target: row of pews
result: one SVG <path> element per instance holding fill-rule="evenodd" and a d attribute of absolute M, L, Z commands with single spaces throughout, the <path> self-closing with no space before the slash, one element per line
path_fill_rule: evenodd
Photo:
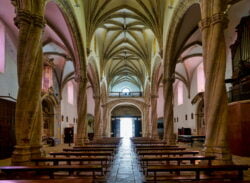
<path fill-rule="evenodd" d="M 247 165 L 216 165 L 212 162 L 217 158 L 214 156 L 203 156 L 197 151 L 193 151 L 174 145 L 168 145 L 158 140 L 142 137 L 135 138 L 131 138 L 132 143 L 134 149 L 137 154 L 139 163 L 145 176 L 147 182 L 184 181 L 195 182 L 199 183 L 200 181 L 204 183 L 207 181 L 212 183 L 216 183 L 216 180 L 220 182 L 227 181 L 227 182 L 236 183 L 250 182 L 250 181 L 243 181 L 244 178 L 243 171 L 248 169 L 250 167 Z"/>
<path fill-rule="evenodd" d="M 31 183 L 38 183 L 43 182 L 46 178 L 46 182 L 53 183 L 71 181 L 75 183 L 82 182 L 86 183 L 93 182 L 105 182 L 105 178 L 106 174 L 109 170 L 120 144 L 121 138 L 104 138 L 102 139 L 96 140 L 86 144 L 83 146 L 76 146 L 72 148 L 66 148 L 59 152 L 50 152 L 46 157 L 42 157 L 31 159 L 30 165 L 20 166 L 0 166 L 0 183 L 4 182 L 13 183 L 20 183 L 24 182 Z"/>

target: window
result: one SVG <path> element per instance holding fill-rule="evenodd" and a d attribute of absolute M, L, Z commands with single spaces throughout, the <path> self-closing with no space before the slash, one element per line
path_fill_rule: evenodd
<path fill-rule="evenodd" d="M 53 86 L 53 77 L 52 79 L 53 75 L 53 71 L 51 66 L 44 66 L 43 73 L 42 88 L 43 90 L 48 91 L 49 88 Z"/>
<path fill-rule="evenodd" d="M 68 97 L 68 103 L 73 105 L 74 103 L 73 99 L 74 101 L 74 87 L 72 81 L 69 81 L 67 85 Z"/>
<path fill-rule="evenodd" d="M 200 92 L 204 92 L 205 90 L 205 79 L 204 70 L 204 66 L 202 62 L 197 68 L 197 91 Z"/>
<path fill-rule="evenodd" d="M 123 91 L 121 92 L 125 93 L 129 93 L 131 91 L 127 88 L 125 88 L 121 90 Z"/>
<path fill-rule="evenodd" d="M 183 82 L 180 82 L 179 80 L 177 87 L 177 103 L 178 105 L 182 105 L 183 103 Z"/>
<path fill-rule="evenodd" d="M 0 20 L 0 73 L 4 73 L 5 69 L 5 31 L 3 23 Z"/>

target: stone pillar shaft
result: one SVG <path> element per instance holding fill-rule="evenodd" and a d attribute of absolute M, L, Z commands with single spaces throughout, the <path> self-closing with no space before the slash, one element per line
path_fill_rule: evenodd
<path fill-rule="evenodd" d="M 226 58 L 226 47 L 224 33 L 224 29 L 226 28 L 227 20 L 225 12 L 227 2 L 224 0 L 212 0 L 210 1 L 204 0 L 201 1 L 202 15 L 202 20 L 200 24 L 201 30 L 202 31 L 204 64 L 206 80 L 204 98 L 205 113 L 206 131 L 206 138 L 204 151 L 206 155 L 216 155 L 218 159 L 217 163 L 227 163 L 231 162 L 231 156 L 228 149 L 227 140 L 227 105 L 228 105 L 227 100 L 226 90 L 224 80 L 225 80 Z"/>
<path fill-rule="evenodd" d="M 102 137 L 102 126 L 101 121 L 102 123 L 101 118 L 101 101 L 100 96 L 96 96 L 94 97 L 95 99 L 95 115 L 94 130 L 94 138 L 97 139 L 98 139 Z"/>
<path fill-rule="evenodd" d="M 45 24 L 44 20 L 44 11 L 45 1 L 41 1 L 41 5 L 36 8 L 42 8 L 36 11 L 39 12 L 43 12 L 43 15 L 33 14 L 31 11 L 22 9 L 17 9 L 17 15 L 15 19 L 15 23 L 19 29 L 19 40 L 17 52 L 17 59 L 18 81 L 19 87 L 16 106 L 16 119 L 15 123 L 16 135 L 17 143 L 14 150 L 12 158 L 12 164 L 25 164 L 29 162 L 31 157 L 41 156 L 40 148 L 41 149 L 42 118 L 41 95 L 41 87 L 43 63 L 42 54 L 41 40 L 43 29 Z"/>
<path fill-rule="evenodd" d="M 163 140 L 168 144 L 175 144 L 174 130 L 173 117 L 173 82 L 175 80 L 169 77 L 170 78 L 165 79 L 164 84 L 164 96 L 165 100 L 164 107 L 164 135 Z"/>
<path fill-rule="evenodd" d="M 157 112 L 157 100 L 158 96 L 156 95 L 152 95 L 151 98 L 151 114 L 152 130 L 152 138 L 158 139 L 159 137 L 158 132 L 158 128 L 157 117 L 158 119 Z"/>
<path fill-rule="evenodd" d="M 79 76 L 74 80 L 79 83 L 78 98 L 77 108 L 78 114 L 77 133 L 76 142 L 74 143 L 78 146 L 83 146 L 86 141 L 88 141 L 87 132 L 87 122 L 86 118 L 87 114 L 87 95 L 86 91 L 87 83 L 87 78 L 84 76 Z"/>

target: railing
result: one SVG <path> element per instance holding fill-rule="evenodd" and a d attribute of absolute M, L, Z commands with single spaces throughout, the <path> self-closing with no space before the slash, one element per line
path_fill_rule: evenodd
<path fill-rule="evenodd" d="M 142 92 L 109 92 L 109 97 L 141 97 L 142 96 Z"/>
<path fill-rule="evenodd" d="M 249 100 L 250 98 L 250 91 L 242 91 L 242 89 L 241 88 L 237 88 L 237 89 L 230 90 L 227 94 L 228 94 L 228 98 L 229 102 L 232 102 L 244 100 Z"/>

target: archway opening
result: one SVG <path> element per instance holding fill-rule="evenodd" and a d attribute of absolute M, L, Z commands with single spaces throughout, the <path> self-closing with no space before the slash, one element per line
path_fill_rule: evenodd
<path fill-rule="evenodd" d="M 137 107 L 130 105 L 121 105 L 123 106 L 118 106 L 113 109 L 111 113 L 111 136 L 114 137 L 125 137 L 123 138 L 137 137 L 141 136 L 142 132 L 142 128 L 141 117 L 142 116 L 141 112 Z"/>

